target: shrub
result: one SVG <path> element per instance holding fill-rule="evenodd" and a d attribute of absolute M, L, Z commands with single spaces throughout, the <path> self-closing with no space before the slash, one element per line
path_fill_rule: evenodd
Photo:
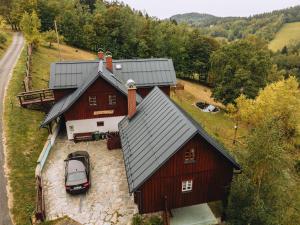
<path fill-rule="evenodd" d="M 139 214 L 135 214 L 132 219 L 132 225 L 143 225 L 143 217 Z"/>
<path fill-rule="evenodd" d="M 6 40 L 7 42 L 6 36 L 2 33 L 0 33 L 0 45 L 1 47 L 4 43 L 5 45 Z"/>
<path fill-rule="evenodd" d="M 162 219 L 159 216 L 153 215 L 149 217 L 143 217 L 143 216 L 139 214 L 135 214 L 132 219 L 132 225 L 162 225 L 164 224 Z"/>
<path fill-rule="evenodd" d="M 147 225 L 149 224 L 150 225 L 163 225 L 164 224 L 162 219 L 158 216 L 151 216 L 148 220 L 148 221 Z"/>
<path fill-rule="evenodd" d="M 300 160 L 297 160 L 295 164 L 295 169 L 298 175 L 299 174 L 300 176 Z"/>

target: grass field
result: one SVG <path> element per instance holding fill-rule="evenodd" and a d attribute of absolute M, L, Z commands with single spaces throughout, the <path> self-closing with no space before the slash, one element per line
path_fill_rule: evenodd
<path fill-rule="evenodd" d="M 282 49 L 284 46 L 294 41 L 299 41 L 300 39 L 300 22 L 295 22 L 293 23 L 288 23 L 283 26 L 277 33 L 274 39 L 274 40 L 271 41 L 268 48 L 275 52 Z"/>
<path fill-rule="evenodd" d="M 13 205 L 12 212 L 14 221 L 16 225 L 30 225 L 29 218 L 34 209 L 35 199 L 35 184 L 34 173 L 36 165 L 36 161 L 42 149 L 48 135 L 46 129 L 39 129 L 39 125 L 44 117 L 44 113 L 37 111 L 21 108 L 16 97 L 19 92 L 23 91 L 22 83 L 25 67 L 25 50 L 24 50 L 15 69 L 11 80 L 9 84 L 5 101 L 4 126 L 7 148 L 8 165 L 10 170 L 9 175 L 10 188 L 13 201 Z M 58 50 L 55 48 L 51 49 L 42 46 L 34 53 L 33 60 L 33 85 L 34 89 L 45 88 L 48 86 L 50 62 L 58 61 Z M 94 59 L 96 55 L 71 48 L 63 45 L 61 49 L 63 59 L 68 60 L 73 60 Z"/>
<path fill-rule="evenodd" d="M 209 133 L 214 137 L 230 151 L 234 154 L 238 155 L 237 149 L 239 149 L 244 143 L 245 138 L 248 132 L 247 126 L 240 124 L 238 129 L 237 136 L 237 144 L 233 144 L 234 135 L 234 131 L 235 121 L 231 118 L 223 111 L 215 114 L 202 112 L 200 109 L 195 106 L 195 101 L 202 100 L 214 104 L 215 102 L 211 99 L 210 94 L 210 90 L 206 87 L 187 81 L 182 82 L 185 84 L 184 91 L 176 91 L 176 93 L 172 93 L 172 99 L 180 106 L 186 111 Z M 217 105 L 221 105 L 219 102 Z"/>
<path fill-rule="evenodd" d="M 10 45 L 12 41 L 13 34 L 10 30 L 6 29 L 2 29 L 1 28 L 0 33 L 3 33 L 7 40 L 4 44 L 5 45 L 0 46 L 0 60 L 4 54 L 5 53 L 7 49 Z"/>

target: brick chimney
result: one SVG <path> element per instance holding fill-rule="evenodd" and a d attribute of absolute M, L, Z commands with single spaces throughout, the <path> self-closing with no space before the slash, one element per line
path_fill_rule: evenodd
<path fill-rule="evenodd" d="M 134 115 L 136 112 L 136 87 L 135 82 L 131 79 L 129 79 L 126 83 L 126 84 L 128 88 L 128 116 L 130 120 Z"/>
<path fill-rule="evenodd" d="M 99 48 L 101 49 L 98 49 L 98 59 L 100 60 L 104 60 L 104 53 L 103 49 Z"/>
<path fill-rule="evenodd" d="M 113 68 L 112 57 L 112 53 L 110 51 L 106 51 L 106 69 L 110 71 L 112 74 L 113 72 Z"/>

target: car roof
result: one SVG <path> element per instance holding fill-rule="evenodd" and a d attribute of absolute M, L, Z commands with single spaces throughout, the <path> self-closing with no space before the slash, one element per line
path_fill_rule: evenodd
<path fill-rule="evenodd" d="M 72 159 L 68 161 L 67 172 L 69 173 L 80 172 L 84 172 L 86 169 L 84 163 L 79 160 Z"/>

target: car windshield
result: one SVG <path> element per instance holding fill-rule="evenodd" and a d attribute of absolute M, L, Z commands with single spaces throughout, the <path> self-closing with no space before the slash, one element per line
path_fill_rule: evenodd
<path fill-rule="evenodd" d="M 80 180 L 82 180 L 86 179 L 86 174 L 83 170 L 82 172 L 77 172 L 69 173 L 68 176 L 68 182 L 72 182 Z"/>

